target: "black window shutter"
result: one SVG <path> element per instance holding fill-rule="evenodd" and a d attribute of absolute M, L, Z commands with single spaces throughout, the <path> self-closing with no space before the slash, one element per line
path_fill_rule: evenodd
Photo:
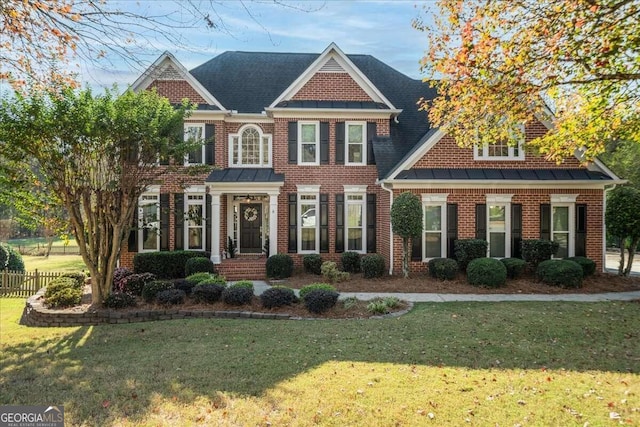
<path fill-rule="evenodd" d="M 184 194 L 176 193 L 174 196 L 174 246 L 175 250 L 184 250 Z"/>
<path fill-rule="evenodd" d="M 455 242 L 458 238 L 458 204 L 447 204 L 447 246 L 447 252 L 446 256 L 450 258 L 455 258 L 455 252 L 454 248 Z"/>
<path fill-rule="evenodd" d="M 345 164 L 345 122 L 337 122 L 335 126 L 335 130 L 336 134 L 335 136 L 336 142 L 336 154 L 335 164 Z"/>
<path fill-rule="evenodd" d="M 376 253 L 377 248 L 376 247 L 376 232 L 377 228 L 376 221 L 376 194 L 372 193 L 367 195 L 366 215 L 367 235 L 366 249 L 367 253 Z"/>
<path fill-rule="evenodd" d="M 131 228 L 128 239 L 128 252 L 133 253 L 138 251 L 138 205 L 136 204 L 132 220 Z"/>
<path fill-rule="evenodd" d="M 212 246 L 211 233 L 210 231 L 212 226 L 212 222 L 211 195 L 207 194 L 205 197 L 205 204 L 204 208 L 205 216 L 204 228 L 203 232 L 205 235 L 203 236 L 205 241 L 205 250 L 210 253 L 212 252 Z"/>
<path fill-rule="evenodd" d="M 329 122 L 321 122 L 320 125 L 320 164 L 329 164 Z"/>
<path fill-rule="evenodd" d="M 587 223 L 587 204 L 576 204 L 576 214 L 575 237 L 575 256 L 586 256 L 586 245 Z"/>
<path fill-rule="evenodd" d="M 329 253 L 329 198 L 328 194 L 320 194 L 320 214 L 319 218 L 320 232 L 320 253 Z"/>
<path fill-rule="evenodd" d="M 289 212 L 288 233 L 288 253 L 297 253 L 297 193 L 288 193 L 288 208 Z"/>
<path fill-rule="evenodd" d="M 160 251 L 169 251 L 169 216 L 170 212 L 169 201 L 169 193 L 160 194 Z"/>
<path fill-rule="evenodd" d="M 376 136 L 377 126 L 376 122 L 368 122 L 367 125 L 367 165 L 374 165 L 376 164 L 375 160 L 375 156 L 373 146 L 373 141 Z"/>
<path fill-rule="evenodd" d="M 205 124 L 205 164 L 210 165 L 215 165 L 215 124 Z"/>
<path fill-rule="evenodd" d="M 340 253 L 344 252 L 344 236 L 345 232 L 344 227 L 345 211 L 344 213 L 345 205 L 345 201 L 344 194 L 340 193 L 335 195 L 336 205 L 336 224 L 335 247 L 335 252 Z"/>
<path fill-rule="evenodd" d="M 298 156 L 297 150 L 298 144 L 297 130 L 298 130 L 298 121 L 292 121 L 288 123 L 288 164 L 297 164 Z"/>
<path fill-rule="evenodd" d="M 521 258 L 522 225 L 522 204 L 512 204 L 511 207 L 511 257 L 516 258 Z"/>
<path fill-rule="evenodd" d="M 420 233 L 422 234 L 419 236 L 413 237 L 411 243 L 411 260 L 414 261 L 421 261 L 423 260 L 422 251 L 422 247 L 423 243 L 424 233 Z"/>
<path fill-rule="evenodd" d="M 486 225 L 487 220 L 486 219 L 486 204 L 476 204 L 476 216 L 475 220 L 476 232 L 476 239 L 487 240 Z"/>
<path fill-rule="evenodd" d="M 551 240 L 551 208 L 550 204 L 540 204 L 540 239 Z"/>

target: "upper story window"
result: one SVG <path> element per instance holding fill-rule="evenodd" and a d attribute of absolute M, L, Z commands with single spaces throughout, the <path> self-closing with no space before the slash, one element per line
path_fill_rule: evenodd
<path fill-rule="evenodd" d="M 319 122 L 298 122 L 298 164 L 303 165 L 319 165 Z"/>
<path fill-rule="evenodd" d="M 192 124 L 186 123 L 184 126 L 184 140 L 188 142 L 198 143 L 201 144 L 192 151 L 185 155 L 184 164 L 186 165 L 203 164 L 205 159 L 205 146 L 204 142 L 205 134 L 205 124 Z"/>
<path fill-rule="evenodd" d="M 229 135 L 229 165 L 232 167 L 244 167 L 248 166 L 255 167 L 271 167 L 272 136 L 269 134 L 263 134 L 259 127 L 252 125 L 247 125 L 242 127 L 238 133 Z"/>
<path fill-rule="evenodd" d="M 506 141 L 497 141 L 491 144 L 477 145 L 474 146 L 474 160 L 524 160 L 525 156 L 523 144 L 525 139 L 521 138 L 516 145 L 511 145 Z M 524 136 L 524 125 L 520 125 L 520 131 Z"/>
<path fill-rule="evenodd" d="M 366 143 L 367 139 L 366 130 L 366 122 L 345 122 L 346 144 L 346 165 L 365 165 L 367 161 L 366 156 Z"/>

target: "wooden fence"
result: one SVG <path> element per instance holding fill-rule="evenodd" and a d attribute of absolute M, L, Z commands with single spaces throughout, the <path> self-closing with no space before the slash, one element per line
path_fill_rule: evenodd
<path fill-rule="evenodd" d="M 36 270 L 32 272 L 17 272 L 4 270 L 0 272 L 0 297 L 18 297 L 27 298 L 35 294 L 41 288 L 48 285 L 48 283 L 63 273 L 53 272 L 40 272 Z"/>

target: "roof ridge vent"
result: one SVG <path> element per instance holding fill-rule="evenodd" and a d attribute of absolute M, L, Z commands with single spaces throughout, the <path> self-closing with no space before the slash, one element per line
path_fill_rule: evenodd
<path fill-rule="evenodd" d="M 335 59 L 336 58 L 331 57 L 325 63 L 318 71 L 318 72 L 325 73 L 346 73 L 346 72 L 343 68 Z"/>

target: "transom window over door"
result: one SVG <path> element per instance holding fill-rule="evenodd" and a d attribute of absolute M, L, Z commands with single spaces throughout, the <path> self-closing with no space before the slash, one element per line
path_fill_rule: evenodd
<path fill-rule="evenodd" d="M 272 136 L 269 134 L 263 134 L 258 126 L 248 125 L 241 128 L 238 134 L 229 134 L 229 162 L 230 166 L 243 167 L 243 166 L 262 167 L 271 167 Z"/>
<path fill-rule="evenodd" d="M 366 143 L 367 139 L 366 132 L 366 122 L 346 122 L 345 126 L 346 128 L 346 157 L 347 161 L 346 164 L 355 165 L 361 165 L 366 164 Z"/>

